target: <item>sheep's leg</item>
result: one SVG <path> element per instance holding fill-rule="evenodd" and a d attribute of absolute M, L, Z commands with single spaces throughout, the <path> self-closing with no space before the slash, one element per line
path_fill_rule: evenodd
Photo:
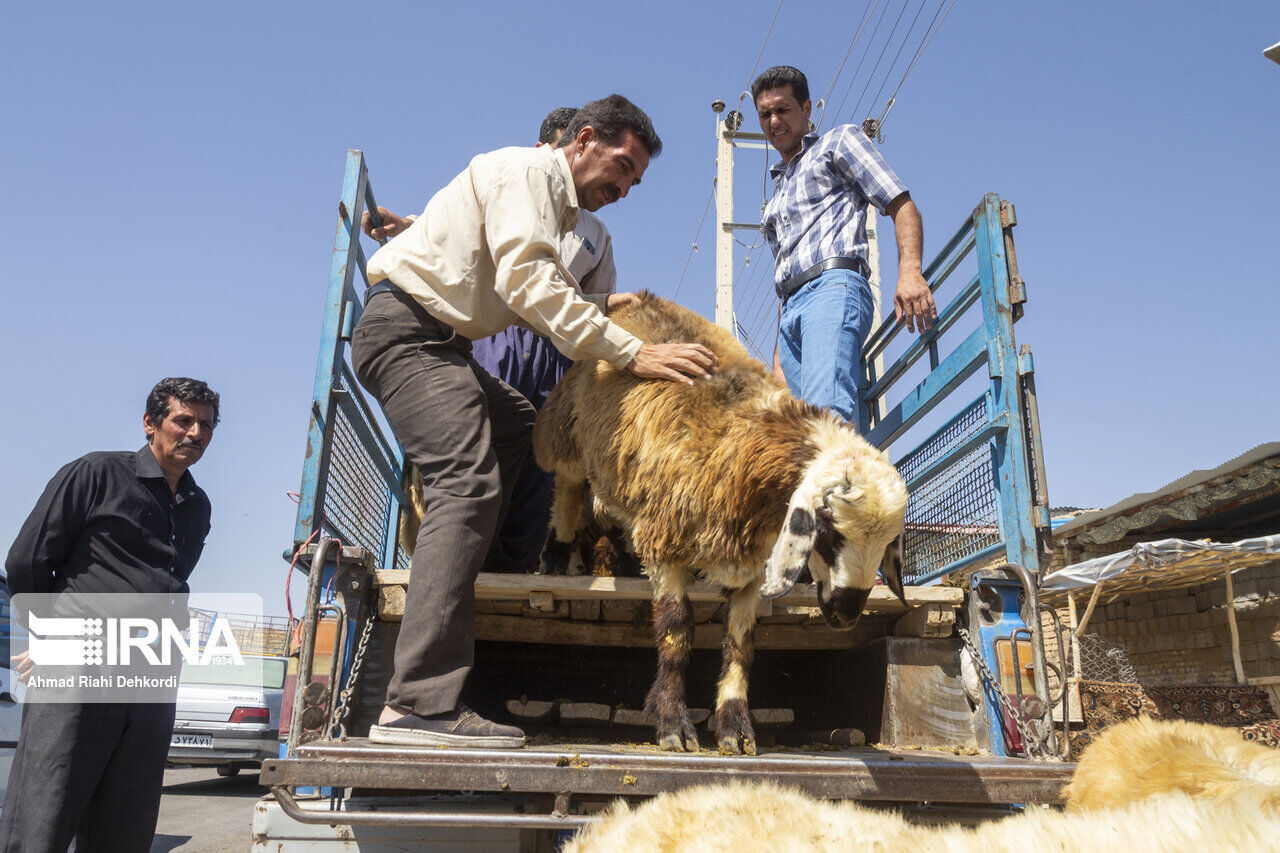
<path fill-rule="evenodd" d="M 585 481 L 571 479 L 563 472 L 557 472 L 554 483 L 550 534 L 543 550 L 540 569 L 541 574 L 566 575 L 585 575 L 585 568 L 575 543 L 582 516 L 583 496 Z"/>
<path fill-rule="evenodd" d="M 685 694 L 685 670 L 691 653 L 693 633 L 693 609 L 685 590 L 683 568 L 663 566 L 649 571 L 655 590 L 653 618 L 658 657 L 658 671 L 646 700 L 646 710 L 656 718 L 656 740 L 662 749 L 670 751 L 696 751 L 698 747 L 696 731 L 688 716 Z"/>
<path fill-rule="evenodd" d="M 729 596 L 729 606 L 723 643 L 723 662 L 718 688 L 716 714 L 718 749 L 721 754 L 756 754 L 756 742 L 747 704 L 748 674 L 753 656 L 753 631 L 756 620 L 756 608 L 760 599 L 758 587 L 752 586 L 732 591 Z"/>

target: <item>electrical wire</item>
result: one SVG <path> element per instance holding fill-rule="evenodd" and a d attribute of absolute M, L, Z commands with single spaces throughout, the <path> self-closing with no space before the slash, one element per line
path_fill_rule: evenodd
<path fill-rule="evenodd" d="M 778 6 L 772 19 L 765 37 L 764 41 L 753 66 L 752 70 L 748 76 L 746 91 L 741 94 L 739 100 L 739 106 L 742 103 L 749 91 L 751 84 L 754 80 L 756 71 L 762 57 L 783 4 L 784 0 L 779 0 Z"/>
<path fill-rule="evenodd" d="M 826 105 L 827 100 L 838 81 L 849 58 L 880 0 L 869 1 L 864 11 L 863 19 L 850 44 L 837 70 L 820 102 L 821 108 L 815 128 L 820 130 L 825 117 Z"/>
<path fill-rule="evenodd" d="M 956 0 L 952 0 L 945 12 L 934 27 L 931 22 L 932 32 L 926 31 L 926 37 L 921 44 L 887 103 L 884 111 L 879 120 L 882 126 L 888 113 L 890 105 L 894 102 L 899 91 L 918 61 L 925 51 L 944 22 L 955 4 Z M 942 0 L 939 6 L 940 11 L 946 0 Z M 937 20 L 937 11 L 933 18 Z"/>
<path fill-rule="evenodd" d="M 716 190 L 715 181 L 713 178 L 711 190 L 694 238 L 691 244 L 691 248 L 687 257 L 674 295 L 672 299 L 676 301 L 678 297 L 693 255 L 698 252 L 698 242 L 711 204 L 714 199 Z"/>
<path fill-rule="evenodd" d="M 850 118 L 850 122 L 856 122 L 860 109 L 861 104 L 877 71 L 881 61 L 905 12 L 907 5 L 906 0 L 904 0 L 902 7 L 897 18 L 887 37 L 879 55 L 870 73 L 866 83 L 857 103 L 856 103 Z"/>
<path fill-rule="evenodd" d="M 844 106 L 863 65 L 886 13 L 889 7 L 888 2 L 882 9 L 861 57 L 858 65 L 850 79 L 845 92 L 837 109 L 832 112 L 837 116 L 842 115 Z"/>
<path fill-rule="evenodd" d="M 904 36 L 886 73 L 875 96 L 871 100 L 871 108 L 878 102 L 885 86 L 892 75 L 904 48 L 908 42 L 924 8 L 926 0 L 920 0 L 917 11 L 907 32 Z"/>

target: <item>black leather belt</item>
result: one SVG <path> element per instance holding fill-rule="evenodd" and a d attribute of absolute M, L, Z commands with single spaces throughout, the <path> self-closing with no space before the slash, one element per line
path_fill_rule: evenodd
<path fill-rule="evenodd" d="M 861 257 L 838 257 L 825 260 L 787 279 L 777 288 L 781 298 L 786 299 L 803 286 L 827 271 L 835 269 L 842 269 L 851 270 L 868 279 L 871 273 L 867 264 Z"/>
<path fill-rule="evenodd" d="M 388 279 L 383 279 L 373 284 L 367 289 L 365 299 L 367 304 L 368 299 L 377 294 L 385 292 L 400 293 L 404 291 Z"/>

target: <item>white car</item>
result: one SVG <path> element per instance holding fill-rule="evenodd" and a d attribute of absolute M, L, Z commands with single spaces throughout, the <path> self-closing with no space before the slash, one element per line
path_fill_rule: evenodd
<path fill-rule="evenodd" d="M 2 805 L 7 789 L 9 776 L 21 725 L 21 702 L 26 687 L 19 682 L 14 672 L 9 669 L 10 661 L 11 618 L 10 597 L 6 581 L 0 576 L 0 805 Z"/>
<path fill-rule="evenodd" d="M 170 765 L 215 766 L 219 775 L 234 776 L 243 768 L 257 768 L 264 759 L 277 757 L 283 690 L 288 664 L 287 657 L 244 655 L 245 666 L 212 663 L 201 666 L 183 665 L 176 702 L 176 717 L 168 758 Z"/>

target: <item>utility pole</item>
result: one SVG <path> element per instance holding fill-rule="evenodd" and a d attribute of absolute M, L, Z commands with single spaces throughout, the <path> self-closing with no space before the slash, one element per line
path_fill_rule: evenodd
<path fill-rule="evenodd" d="M 716 115 L 717 154 L 716 203 L 717 230 L 716 237 L 716 298 L 715 323 L 738 337 L 734 322 L 733 293 L 734 261 L 734 230 L 759 231 L 759 223 L 734 222 L 733 217 L 733 161 L 735 148 L 768 149 L 764 134 L 741 132 L 743 116 L 737 109 L 724 113 L 726 103 L 717 99 L 711 106 Z"/>

